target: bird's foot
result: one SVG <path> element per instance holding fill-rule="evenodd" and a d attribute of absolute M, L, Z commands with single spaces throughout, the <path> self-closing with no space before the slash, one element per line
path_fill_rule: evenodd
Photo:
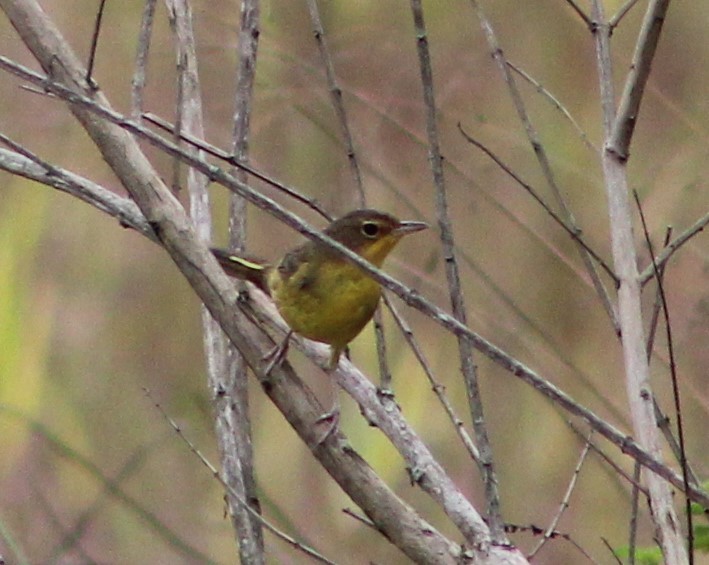
<path fill-rule="evenodd" d="M 273 370 L 273 368 L 281 364 L 285 358 L 289 348 L 289 342 L 292 331 L 289 331 L 282 342 L 281 342 L 268 352 L 261 360 L 266 363 L 264 367 L 264 374 L 267 375 Z"/>
<path fill-rule="evenodd" d="M 315 422 L 316 426 L 322 424 L 326 427 L 324 431 L 317 441 L 318 446 L 323 443 L 334 433 L 339 430 L 340 412 L 340 408 L 336 405 L 329 411 L 321 415 Z"/>

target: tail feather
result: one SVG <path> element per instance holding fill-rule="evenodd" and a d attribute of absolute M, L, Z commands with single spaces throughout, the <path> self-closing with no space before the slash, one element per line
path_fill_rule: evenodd
<path fill-rule="evenodd" d="M 267 282 L 267 275 L 272 266 L 266 262 L 257 258 L 246 256 L 235 255 L 227 250 L 216 248 L 210 248 L 213 254 L 223 268 L 227 275 L 243 280 L 249 281 L 266 293 L 270 295 L 270 293 Z"/>

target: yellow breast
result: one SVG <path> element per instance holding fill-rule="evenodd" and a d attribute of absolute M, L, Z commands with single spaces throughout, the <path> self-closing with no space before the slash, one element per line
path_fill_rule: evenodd
<path fill-rule="evenodd" d="M 355 266 L 343 261 L 326 261 L 316 266 L 306 261 L 293 274 L 286 279 L 274 268 L 270 274 L 268 283 L 274 300 L 283 318 L 295 332 L 310 339 L 343 348 L 358 335 L 374 314 L 381 294 L 380 286 Z"/>

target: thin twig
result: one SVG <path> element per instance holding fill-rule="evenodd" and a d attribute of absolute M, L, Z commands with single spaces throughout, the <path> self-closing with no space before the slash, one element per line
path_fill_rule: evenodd
<path fill-rule="evenodd" d="M 543 547 L 556 530 L 563 514 L 569 506 L 569 501 L 575 487 L 582 467 L 588 454 L 590 448 L 591 432 L 588 436 L 585 444 L 573 473 L 567 489 L 557 512 L 553 519 L 550 523 L 538 545 L 526 556 L 531 561 Z"/>
<path fill-rule="evenodd" d="M 87 70 L 85 78 L 86 82 L 93 87 L 95 87 L 95 82 L 93 78 L 93 72 L 99 36 L 100 36 L 101 24 L 105 6 L 106 0 L 100 0 L 100 2 L 96 16 L 92 37 L 87 66 Z"/>
<path fill-rule="evenodd" d="M 672 241 L 653 259 L 653 261 L 639 276 L 640 283 L 644 285 L 655 276 L 654 265 L 656 264 L 658 268 L 664 265 L 676 251 L 693 237 L 703 231 L 709 224 L 709 213 L 705 214 Z"/>
<path fill-rule="evenodd" d="M 286 185 L 245 163 L 240 162 L 234 155 L 189 134 L 181 133 L 180 140 L 201 150 L 208 154 L 242 170 L 282 192 L 286 195 L 314 210 L 322 217 L 328 220 L 333 220 L 332 216 L 314 199 L 308 197 L 293 188 Z M 142 116 L 147 121 L 155 125 L 167 132 L 172 133 L 176 130 L 173 125 L 152 113 L 147 113 Z"/>
<path fill-rule="evenodd" d="M 637 4 L 638 0 L 629 0 L 622 6 L 621 6 L 614 16 L 610 18 L 608 23 L 611 34 L 614 29 L 618 26 L 620 22 L 635 5 Z"/>
<path fill-rule="evenodd" d="M 550 533 L 550 539 L 562 539 L 568 542 L 584 556 L 589 561 L 594 564 L 597 563 L 586 550 L 568 534 L 555 530 Z M 546 534 L 544 529 L 533 524 L 527 525 L 529 526 L 507 523 L 505 525 L 505 532 L 510 533 L 529 532 L 534 536 L 538 536 Z"/>
<path fill-rule="evenodd" d="M 455 430 L 472 460 L 479 464 L 479 452 L 465 428 L 464 422 L 456 413 L 450 401 L 445 393 L 445 386 L 440 383 L 434 376 L 432 368 L 406 320 L 398 311 L 386 293 L 383 298 L 385 304 L 391 313 L 397 325 L 422 368 L 431 386 L 432 390 L 437 397 L 454 427 Z"/>
<path fill-rule="evenodd" d="M 448 201 L 440 148 L 434 92 L 433 72 L 429 49 L 427 32 L 421 0 L 411 0 L 422 86 L 428 146 L 428 155 L 435 189 L 437 216 L 445 267 L 446 276 L 454 318 L 464 325 L 467 325 L 467 316 L 456 256 L 453 230 L 448 208 Z M 473 358 L 473 345 L 469 337 L 458 335 L 459 358 L 479 454 L 477 461 L 482 475 L 487 505 L 487 518 L 493 543 L 502 545 L 508 543 L 501 512 L 497 477 L 484 414 L 483 403 L 479 387 L 477 371 Z"/>
<path fill-rule="evenodd" d="M 580 233 L 580 229 L 572 212 L 563 194 L 558 185 L 548 157 L 537 131 L 533 125 L 526 109 L 523 99 L 508 65 L 503 51 L 498 41 L 492 26 L 484 12 L 478 0 L 470 0 L 482 28 L 492 55 L 505 82 L 519 119 L 523 126 L 530 144 L 553 196 L 572 230 Z M 619 323 L 616 308 L 593 262 L 591 257 L 583 246 L 577 244 L 577 248 L 586 269 L 617 336 L 619 333 Z"/>
<path fill-rule="evenodd" d="M 614 471 L 616 475 L 623 478 L 632 486 L 638 489 L 643 495 L 647 496 L 649 495 L 647 490 L 643 485 L 628 474 L 626 470 L 613 460 L 599 447 L 593 442 L 589 443 L 591 449 L 601 457 Z M 587 442 L 588 435 L 584 435 L 579 428 L 567 419 L 566 423 L 579 439 L 585 443 Z"/>
<path fill-rule="evenodd" d="M 376 526 L 372 521 L 367 519 L 366 517 L 361 515 L 357 513 L 353 510 L 349 508 L 345 508 L 341 511 L 345 514 L 353 518 L 364 525 L 373 530 L 376 530 Z"/>
<path fill-rule="evenodd" d="M 147 64 L 154 19 L 156 0 L 145 0 L 138 39 L 138 46 L 136 52 L 135 66 L 131 83 L 131 117 L 136 120 L 140 120 L 143 110 L 144 98 L 143 96 L 146 83 L 147 71 Z"/>
<path fill-rule="evenodd" d="M 662 432 L 676 460 L 681 463 L 682 457 L 682 450 L 680 445 L 676 439 L 670 426 L 670 420 L 662 411 L 656 398 L 653 398 L 656 423 L 658 427 Z M 649 325 L 646 352 L 649 363 L 651 361 L 657 327 L 658 327 L 659 315 L 662 310 L 662 296 L 659 285 L 658 286 Z M 687 470 L 691 481 L 698 483 L 697 477 L 688 461 L 687 461 Z M 657 266 L 657 280 L 663 279 L 666 263 L 661 266 Z M 665 234 L 664 247 L 668 246 L 672 233 L 672 228 L 668 227 Z"/>
<path fill-rule="evenodd" d="M 628 565 L 635 565 L 635 557 L 637 540 L 640 493 L 639 485 L 641 477 L 641 465 L 636 462 L 634 466 L 633 475 L 633 483 L 631 497 L 631 510 L 629 527 L 628 560 Z"/>
<path fill-rule="evenodd" d="M 574 0 L 565 0 L 582 20 L 583 20 L 587 27 L 591 27 L 591 21 L 587 14 L 578 6 Z"/>
<path fill-rule="evenodd" d="M 549 100 L 556 109 L 561 112 L 564 117 L 568 120 L 576 131 L 586 147 L 592 150 L 596 155 L 600 156 L 600 150 L 592 144 L 588 136 L 579 123 L 573 117 L 568 109 L 550 92 L 538 81 L 522 69 L 507 59 L 507 65 L 525 80 L 534 86 L 536 90 Z"/>
<path fill-rule="evenodd" d="M 359 163 L 357 157 L 346 111 L 342 97 L 342 90 L 338 84 L 323 25 L 320 15 L 317 0 L 307 0 L 307 3 L 314 35 L 325 71 L 328 88 L 331 98 L 332 105 L 335 111 L 343 140 L 345 145 L 352 175 L 355 182 L 355 188 L 357 196 L 356 203 L 359 208 L 365 204 L 365 197 Z"/>
<path fill-rule="evenodd" d="M 651 359 L 654 346 L 654 341 L 658 324 L 659 317 L 662 307 L 662 298 L 659 286 L 658 284 L 655 301 L 650 318 L 646 348 L 648 363 Z M 672 226 L 667 227 L 663 248 L 666 248 L 670 241 L 672 230 Z M 657 275 L 656 277 L 658 280 L 664 276 L 665 264 L 657 267 Z"/>
<path fill-rule="evenodd" d="M 613 557 L 615 562 L 619 565 L 623 565 L 622 561 L 615 553 L 615 551 L 612 546 L 605 537 L 601 536 L 601 540 L 610 553 Z"/>
<path fill-rule="evenodd" d="M 617 287 L 618 284 L 618 278 L 605 260 L 600 257 L 581 237 L 581 231 L 578 227 L 570 226 L 557 214 L 551 209 L 532 186 L 527 183 L 520 177 L 494 153 L 482 143 L 478 141 L 467 133 L 459 122 L 458 128 L 461 133 L 468 142 L 474 145 L 487 155 L 506 173 L 519 185 L 529 193 L 542 207 L 553 220 L 575 241 L 598 263 L 611 278 Z"/>
<path fill-rule="evenodd" d="M 681 406 L 681 399 L 678 381 L 671 322 L 668 303 L 664 289 L 662 274 L 658 266 L 653 263 L 656 281 L 664 318 L 671 379 L 676 420 L 677 424 L 677 435 L 680 451 L 680 464 L 686 491 L 690 481 L 685 445 L 683 418 Z M 685 518 L 687 522 L 687 549 L 690 565 L 693 563 L 694 545 L 693 518 L 690 499 L 685 496 Z M 633 190 L 633 194 L 640 218 L 645 240 L 652 259 L 655 255 L 646 221 L 637 190 Z"/>
<path fill-rule="evenodd" d="M 277 537 L 295 549 L 322 563 L 326 563 L 330 565 L 337 565 L 334 561 L 328 559 L 315 550 L 285 533 L 272 524 L 259 513 L 254 510 L 250 506 L 233 487 L 224 480 L 219 472 L 192 442 L 186 436 L 180 427 L 175 421 L 165 410 L 159 402 L 153 398 L 151 391 L 147 388 L 143 388 L 144 392 L 149 400 L 188 448 L 210 472 L 213 476 L 248 513 L 257 521 Z"/>

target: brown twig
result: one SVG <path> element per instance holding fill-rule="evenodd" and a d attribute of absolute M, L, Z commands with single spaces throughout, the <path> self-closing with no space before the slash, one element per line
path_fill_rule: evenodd
<path fill-rule="evenodd" d="M 474 145 L 487 155 L 507 174 L 520 186 L 532 196 L 536 202 L 540 204 L 547 214 L 578 244 L 598 263 L 611 278 L 617 287 L 618 282 L 618 278 L 605 260 L 600 257 L 582 238 L 580 229 L 576 227 L 570 226 L 557 214 L 551 209 L 532 186 L 527 183 L 486 146 L 472 137 L 463 128 L 459 122 L 458 128 L 461 133 L 468 142 Z"/>
<path fill-rule="evenodd" d="M 585 444 L 573 473 L 566 491 L 558 510 L 556 514 L 545 531 L 542 538 L 537 545 L 526 557 L 531 561 L 537 555 L 556 530 L 563 514 L 569 506 L 569 501 L 574 490 L 582 467 L 588 454 L 590 448 L 591 432 L 588 436 Z"/>
<path fill-rule="evenodd" d="M 235 501 L 258 522 L 278 538 L 297 550 L 319 562 L 331 565 L 336 565 L 336 562 L 329 560 L 314 549 L 290 536 L 272 524 L 246 502 L 241 493 L 234 489 L 232 485 L 223 479 L 221 474 L 217 469 L 186 436 L 181 428 L 177 423 L 165 410 L 159 402 L 154 399 L 151 392 L 148 388 L 143 388 L 145 395 L 175 432 L 178 437 L 210 472 L 213 478 L 218 481 Z"/>
<path fill-rule="evenodd" d="M 138 46 L 136 52 L 135 66 L 131 83 L 131 115 L 133 119 L 140 120 L 143 111 L 144 97 L 143 98 L 146 81 L 148 56 L 150 47 L 156 4 L 156 0 L 145 0 L 138 39 Z"/>
<path fill-rule="evenodd" d="M 678 381 L 671 321 L 667 299 L 665 294 L 662 274 L 658 266 L 653 261 L 653 267 L 664 318 L 671 379 L 677 429 L 677 438 L 680 451 L 679 461 L 682 472 L 682 476 L 686 491 L 690 481 L 685 444 L 683 417 L 681 406 L 681 399 Z M 685 518 L 687 522 L 687 553 L 691 564 L 693 562 L 694 544 L 693 519 L 690 499 L 685 495 Z M 637 190 L 633 190 L 633 194 L 640 218 L 644 236 L 651 258 L 655 256 L 646 221 Z"/>
<path fill-rule="evenodd" d="M 445 270 L 452 310 L 454 318 L 463 325 L 467 325 L 467 316 L 456 255 L 452 224 L 448 209 L 448 200 L 443 168 L 443 160 L 440 148 L 434 92 L 433 72 L 428 43 L 428 38 L 421 0 L 411 0 L 422 87 L 428 145 L 428 155 L 435 189 L 437 218 L 445 264 Z M 501 545 L 508 543 L 504 528 L 504 523 L 501 513 L 497 476 L 495 471 L 493 455 L 484 414 L 483 403 L 479 387 L 477 371 L 473 358 L 473 344 L 468 336 L 458 335 L 459 358 L 461 365 L 461 373 L 465 384 L 471 416 L 479 454 L 477 461 L 483 480 L 487 505 L 487 518 L 490 528 L 492 542 Z"/>
<path fill-rule="evenodd" d="M 107 0 L 100 0 L 99 6 L 97 12 L 93 31 L 85 80 L 90 85 L 95 88 L 96 84 L 93 78 L 93 72 L 99 36 L 100 36 L 101 24 L 105 6 Z"/>

